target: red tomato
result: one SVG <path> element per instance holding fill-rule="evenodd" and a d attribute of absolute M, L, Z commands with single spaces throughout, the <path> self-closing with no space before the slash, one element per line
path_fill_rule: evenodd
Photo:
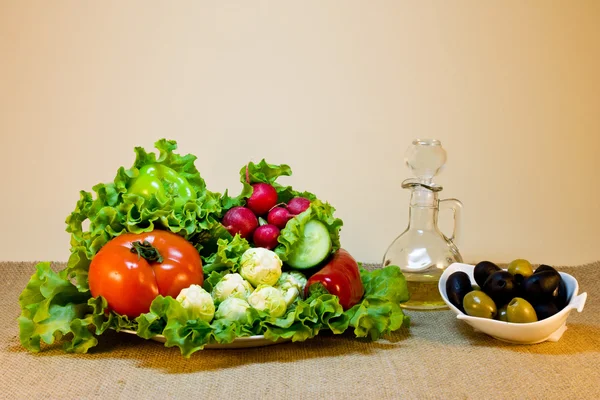
<path fill-rule="evenodd" d="M 154 298 L 159 295 L 175 297 L 184 289 L 193 284 L 203 285 L 203 274 L 201 258 L 193 245 L 179 235 L 166 231 L 156 230 L 152 232 L 139 234 L 126 233 L 113 239 L 103 246 L 93 259 L 90 265 L 88 279 L 92 297 L 102 296 L 107 300 L 109 308 L 122 315 L 134 318 L 148 311 Z"/>

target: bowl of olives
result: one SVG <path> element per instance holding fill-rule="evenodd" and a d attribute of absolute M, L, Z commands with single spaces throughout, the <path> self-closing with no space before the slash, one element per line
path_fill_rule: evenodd
<path fill-rule="evenodd" d="M 502 341 L 521 344 L 532 344 L 547 341 L 558 341 L 566 329 L 566 320 L 572 309 L 582 312 L 587 298 L 587 293 L 578 294 L 579 288 L 577 280 L 572 276 L 547 265 L 541 265 L 535 269 L 526 259 L 513 260 L 506 270 L 489 261 L 482 261 L 475 265 L 453 263 L 441 275 L 438 287 L 442 297 L 450 309 L 457 314 L 457 318 L 464 321 L 475 329 Z"/>

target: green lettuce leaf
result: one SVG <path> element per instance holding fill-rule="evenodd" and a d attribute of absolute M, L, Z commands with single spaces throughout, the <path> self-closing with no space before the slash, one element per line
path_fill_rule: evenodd
<path fill-rule="evenodd" d="M 75 210 L 66 218 L 67 232 L 71 233 L 71 255 L 68 259 L 67 270 L 75 279 L 77 286 L 87 290 L 87 272 L 92 258 L 109 240 L 126 232 L 139 233 L 162 229 L 177 233 L 194 244 L 201 254 L 209 255 L 216 246 L 219 239 L 230 236 L 220 222 L 222 211 L 220 194 L 207 191 L 205 182 L 193 164 L 196 157 L 190 154 L 182 156 L 173 152 L 177 147 L 176 142 L 163 139 L 155 143 L 160 155 L 148 153 L 141 147 L 135 147 L 136 158 L 132 167 L 128 169 L 121 167 L 112 183 L 94 185 L 95 198 L 90 192 L 81 191 Z M 169 196 L 164 204 L 154 199 L 148 200 L 137 194 L 129 193 L 128 189 L 138 175 L 141 168 L 150 164 L 159 164 L 170 168 L 187 180 L 195 192 L 197 198 L 188 200 L 182 205 L 177 205 L 174 196 Z M 84 222 L 89 223 L 89 228 L 84 230 Z"/>
<path fill-rule="evenodd" d="M 266 315 L 253 309 L 248 309 L 248 324 L 240 324 L 222 319 L 212 321 L 212 323 L 196 319 L 189 319 L 189 314 L 178 300 L 168 297 L 158 296 L 152 303 L 150 312 L 141 315 L 136 319 L 138 323 L 138 336 L 148 339 L 160 334 L 165 337 L 165 347 L 178 347 L 184 357 L 188 357 L 193 353 L 202 349 L 209 343 L 231 343 L 237 337 L 246 337 L 257 334 L 260 330 L 260 324 Z"/>
<path fill-rule="evenodd" d="M 368 271 L 361 267 L 360 270 L 361 277 L 365 290 L 365 298 L 376 298 L 394 303 L 402 303 L 409 300 L 409 294 L 405 277 L 398 266 L 391 265 L 384 268 Z"/>
<path fill-rule="evenodd" d="M 277 165 L 267 163 L 264 158 L 258 163 L 250 162 L 240 169 L 240 181 L 242 184 L 242 191 L 237 197 L 229 197 L 226 193 L 222 198 L 222 205 L 225 210 L 237 206 L 244 206 L 247 199 L 252 195 L 252 184 L 259 183 L 267 183 L 273 186 L 277 190 L 279 202 L 286 203 L 295 196 L 304 197 L 312 201 L 317 197 L 309 192 L 300 192 L 293 190 L 291 186 L 286 186 L 281 184 L 277 181 L 280 177 L 291 176 L 292 172 L 291 168 L 285 164 Z"/>
<path fill-rule="evenodd" d="M 243 198 L 248 198 L 252 193 L 252 188 L 251 184 L 258 183 L 267 183 L 273 186 L 276 190 L 279 198 L 281 202 L 286 202 L 293 197 L 293 192 L 290 186 L 284 186 L 277 182 L 277 179 L 283 176 L 292 176 L 292 169 L 286 164 L 277 165 L 273 164 L 269 164 L 263 159 L 257 164 L 250 162 L 240 170 L 240 180 L 244 186 L 240 196 Z"/>
<path fill-rule="evenodd" d="M 95 326 L 98 333 L 107 327 L 100 322 L 99 316 L 104 313 L 105 304 L 99 305 L 91 300 L 89 291 L 81 291 L 70 281 L 66 269 L 56 273 L 48 262 L 36 264 L 36 271 L 19 297 L 19 301 L 21 308 L 21 314 L 18 320 L 20 331 L 19 337 L 22 345 L 27 349 L 34 352 L 39 352 L 41 343 L 52 344 L 57 340 L 64 338 L 67 334 L 72 333 L 72 338 L 64 343 L 65 351 L 84 353 L 90 348 L 98 344 L 96 339 L 87 328 Z"/>
<path fill-rule="evenodd" d="M 23 312 L 19 320 L 22 345 L 32 351 L 40 351 L 40 341 L 50 344 L 71 332 L 72 338 L 64 343 L 65 351 L 84 353 L 97 344 L 97 337 L 109 328 L 117 330 L 128 329 L 136 331 L 139 337 L 149 339 L 159 334 L 165 336 L 165 346 L 179 348 L 183 356 L 188 357 L 212 343 L 230 343 L 237 338 L 263 334 L 267 340 L 290 339 L 294 341 L 303 341 L 314 337 L 324 330 L 340 334 L 352 328 L 356 337 L 366 337 L 375 340 L 393 331 L 409 326 L 410 320 L 403 312 L 399 304 L 409 298 L 405 279 L 398 267 L 392 266 L 372 271 L 361 270 L 361 278 L 365 287 L 365 295 L 362 301 L 347 311 L 343 310 L 337 297 L 322 290 L 315 290 L 309 298 L 296 300 L 282 317 L 272 317 L 266 312 L 261 312 L 251 308 L 248 312 L 248 323 L 241 324 L 225 320 L 215 320 L 210 323 L 201 320 L 189 319 L 189 315 L 179 302 L 171 297 L 158 296 L 152 303 L 150 311 L 133 320 L 113 312 L 107 313 L 107 302 L 102 297 L 91 298 L 88 292 L 80 292 L 66 276 L 64 270 L 58 273 L 52 271 L 48 262 L 37 265 L 37 272 L 21 295 L 20 300 Z M 214 286 L 230 269 L 219 272 L 213 271 L 207 279 Z"/>
<path fill-rule="evenodd" d="M 346 319 L 342 308 L 337 297 L 329 294 L 321 294 L 321 295 L 298 301 L 292 304 L 285 316 L 278 318 L 272 318 L 265 320 L 262 324 L 263 329 L 262 331 L 266 339 L 275 340 L 282 338 L 294 341 L 303 341 L 311 338 L 317 335 L 322 329 L 328 329 L 336 333 L 341 333 L 345 328 L 340 329 Z M 333 322 L 337 319 L 337 323 Z"/>
<path fill-rule="evenodd" d="M 215 252 L 209 256 L 203 258 L 203 270 L 206 277 L 213 272 L 229 271 L 230 272 L 238 272 L 240 265 L 241 257 L 246 250 L 250 248 L 250 246 L 247 240 L 238 235 L 233 236 L 229 235 L 229 238 L 220 238 L 217 242 L 217 248 Z"/>
<path fill-rule="evenodd" d="M 50 344 L 68 334 L 74 334 L 73 339 L 66 344 L 67 351 L 84 352 L 97 343 L 88 331 L 88 327 L 95 325 L 99 334 L 109 327 L 119 330 L 137 328 L 137 323 L 111 312 L 105 321 L 95 314 L 100 305 L 87 303 L 91 298 L 88 282 L 88 271 L 92 258 L 109 240 L 126 232 L 140 233 L 162 228 L 180 234 L 197 248 L 203 257 L 210 257 L 216 251 L 220 239 L 232 239 L 220 222 L 222 211 L 220 194 L 207 191 L 205 182 L 193 164 L 197 157 L 189 154 L 184 156 L 175 153 L 177 142 L 161 139 L 155 145 L 160 154 L 149 153 L 139 146 L 135 148 L 136 157 L 131 169 L 119 168 L 113 182 L 105 184 L 101 183 L 93 187 L 94 194 L 82 190 L 73 212 L 66 218 L 67 230 L 71 235 L 70 243 L 71 247 L 69 260 L 65 269 L 56 274 L 47 263 L 38 264 L 37 270 L 20 296 L 22 313 L 19 319 L 20 339 L 24 346 L 32 351 L 39 351 L 41 342 Z M 143 166 L 152 164 L 166 166 L 185 178 L 195 193 L 195 198 L 176 204 L 176 199 L 170 195 L 162 202 L 155 199 L 148 199 L 128 191 Z M 217 261 L 223 263 L 229 262 L 218 258 L 222 253 L 217 253 Z"/>
<path fill-rule="evenodd" d="M 405 277 L 398 266 L 391 265 L 384 268 L 370 271 L 361 268 L 361 279 L 365 289 L 365 293 L 361 302 L 350 309 L 346 313 L 350 320 L 349 325 L 354 328 L 354 332 L 357 337 L 369 337 L 375 341 L 382 336 L 391 332 L 410 325 L 410 318 L 403 313 L 400 303 L 408 301 L 409 295 Z"/>
<path fill-rule="evenodd" d="M 290 339 L 294 341 L 302 341 L 312 338 L 325 330 L 338 335 L 352 328 L 355 337 L 366 337 L 372 340 L 376 340 L 389 333 L 410 325 L 410 318 L 403 313 L 400 303 L 408 300 L 408 291 L 405 278 L 397 266 L 389 266 L 382 269 L 370 271 L 361 268 L 361 279 L 365 288 L 365 294 L 361 302 L 345 312 L 336 297 L 323 290 L 314 290 L 309 298 L 295 300 L 282 317 L 272 317 L 267 313 L 252 309 L 248 310 L 248 323 L 242 325 L 224 320 L 216 320 L 211 323 L 195 320 L 188 320 L 188 316 L 181 304 L 172 298 L 159 296 L 152 304 L 151 311 L 136 318 L 139 325 L 138 335 L 146 339 L 161 334 L 165 336 L 167 347 L 178 347 L 183 356 L 187 357 L 211 343 L 230 343 L 237 338 L 263 334 L 267 340 Z M 219 272 L 213 271 L 209 278 L 213 287 L 230 269 Z"/>
<path fill-rule="evenodd" d="M 181 303 L 170 297 L 165 297 L 159 296 L 155 301 L 164 312 L 166 323 L 164 330 L 162 332 L 166 339 L 165 346 L 168 347 L 178 346 L 185 357 L 192 353 L 201 349 L 210 342 L 210 338 L 212 334 L 212 329 L 209 323 L 201 320 L 188 320 L 188 314 L 181 304 Z"/>

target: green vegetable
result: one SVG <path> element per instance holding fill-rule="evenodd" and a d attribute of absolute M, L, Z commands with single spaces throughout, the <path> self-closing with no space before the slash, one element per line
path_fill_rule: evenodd
<path fill-rule="evenodd" d="M 162 164 L 147 164 L 137 171 L 137 177 L 129 184 L 128 193 L 142 196 L 148 202 L 157 201 L 161 207 L 166 204 L 171 200 L 173 201 L 173 208 L 178 211 L 182 209 L 184 205 L 187 201 L 196 199 L 196 192 L 193 186 L 181 175 L 173 169 Z"/>
<path fill-rule="evenodd" d="M 278 194 L 278 199 L 282 202 L 286 202 L 293 198 L 296 192 L 289 186 L 284 186 L 275 181 L 282 176 L 292 176 L 291 168 L 285 164 L 277 165 L 273 164 L 269 164 L 263 159 L 257 164 L 250 162 L 240 170 L 240 181 L 243 186 L 241 193 L 235 198 L 229 197 L 226 192 L 222 199 L 223 208 L 229 209 L 235 206 L 241 206 L 245 205 L 246 200 L 251 196 L 253 191 L 252 184 L 257 183 L 267 183 L 274 187 Z M 314 198 L 315 196 L 309 193 L 304 192 Z"/>
<path fill-rule="evenodd" d="M 307 278 L 301 273 L 297 271 L 292 271 L 290 272 L 283 272 L 276 284 L 275 287 L 280 290 L 285 300 L 288 307 L 304 292 L 304 288 L 307 283 Z"/>
<path fill-rule="evenodd" d="M 305 269 L 316 265 L 340 248 L 340 241 L 339 234 L 342 224 L 341 220 L 333 216 L 335 209 L 328 204 L 316 199 L 311 201 L 310 208 L 290 220 L 280 234 L 278 240 L 280 244 L 274 250 L 282 260 L 289 263 L 295 267 Z"/>
<path fill-rule="evenodd" d="M 198 285 L 192 285 L 187 288 L 183 289 L 176 298 L 188 312 L 188 319 L 198 319 L 209 322 L 213 319 L 215 312 L 215 305 L 213 299 L 210 294 Z"/>
<path fill-rule="evenodd" d="M 278 317 L 282 316 L 286 313 L 287 307 L 286 301 L 280 290 L 272 286 L 261 284 L 248 296 L 248 303 L 254 308 L 260 311 L 268 311 L 270 316 Z"/>
<path fill-rule="evenodd" d="M 232 238 L 222 238 L 218 239 L 216 249 L 210 256 L 202 258 L 204 262 L 203 269 L 205 275 L 209 275 L 214 272 L 221 272 L 225 271 L 238 272 L 242 256 L 250 247 L 249 243 L 239 235 Z M 209 291 L 212 289 L 204 287 Z"/>
<path fill-rule="evenodd" d="M 97 343 L 97 339 L 88 328 L 94 328 L 93 332 L 98 336 L 111 326 L 117 329 L 134 329 L 136 325 L 124 317 L 113 314 L 105 315 L 107 304 L 105 300 L 101 298 L 94 299 L 90 297 L 89 293 L 80 291 L 70 280 L 66 269 L 57 273 L 51 267 L 50 263 L 44 262 L 36 265 L 36 271 L 19 297 L 19 301 L 22 311 L 21 315 L 18 319 L 20 331 L 19 337 L 22 345 L 30 351 L 39 352 L 41 348 L 41 343 L 52 344 L 57 340 L 62 340 L 67 334 L 72 334 L 71 338 L 64 341 L 64 349 L 69 352 L 86 353 L 89 348 L 94 347 Z"/>
<path fill-rule="evenodd" d="M 229 297 L 237 297 L 246 300 L 253 291 L 254 290 L 250 283 L 243 278 L 239 273 L 231 273 L 223 276 L 221 280 L 215 285 L 212 291 L 212 296 L 217 304 L 223 301 Z"/>
<path fill-rule="evenodd" d="M 278 250 L 282 257 L 285 257 L 287 262 L 291 267 L 299 269 L 308 269 L 317 266 L 329 256 L 332 246 L 332 241 L 326 226 L 321 221 L 314 219 L 310 219 L 311 210 L 309 209 L 296 218 L 291 220 L 286 227 L 284 234 L 279 238 L 280 242 L 286 244 L 283 246 L 279 246 Z M 288 250 L 287 255 L 285 250 Z"/>
<path fill-rule="evenodd" d="M 82 190 L 74 211 L 66 218 L 67 232 L 71 233 L 71 254 L 66 268 L 58 273 L 53 271 L 48 263 L 41 263 L 20 297 L 21 313 L 19 320 L 21 344 L 31 351 L 39 351 L 41 341 L 49 344 L 65 336 L 69 338 L 65 346 L 68 351 L 85 352 L 97 343 L 95 337 L 88 332 L 88 327 L 96 327 L 96 334 L 100 334 L 109 327 L 118 329 L 133 328 L 138 324 L 114 313 L 105 319 L 98 299 L 92 299 L 89 290 L 87 275 L 91 260 L 101 247 L 113 238 L 127 232 L 140 233 L 158 228 L 178 233 L 194 244 L 202 255 L 210 258 L 218 248 L 219 241 L 231 241 L 232 237 L 220 223 L 222 211 L 219 194 L 208 191 L 204 182 L 194 165 L 196 157 L 192 155 L 181 156 L 173 152 L 177 147 L 176 142 L 163 139 L 155 143 L 160 155 L 148 153 L 142 148 L 135 148 L 136 158 L 131 169 L 119 168 L 113 182 L 94 186 L 95 195 Z M 150 182 L 160 182 L 162 186 L 158 189 L 159 197 L 153 197 L 142 189 Z M 89 224 L 89 228 L 84 229 L 84 222 Z"/>
<path fill-rule="evenodd" d="M 340 304 L 337 297 L 322 291 L 314 291 L 308 299 L 297 298 L 282 316 L 276 317 L 265 311 L 257 310 L 244 300 L 233 297 L 228 298 L 219 305 L 213 321 L 207 326 L 194 321 L 187 321 L 184 309 L 167 298 L 160 296 L 153 302 L 150 313 L 144 314 L 137 318 L 139 325 L 138 336 L 149 338 L 156 334 L 162 334 L 167 338 L 166 347 L 177 346 L 186 358 L 209 343 L 229 343 L 239 336 L 264 335 L 265 339 L 274 340 L 285 338 L 294 341 L 302 341 L 312 338 L 325 329 L 339 335 L 351 328 L 357 337 L 365 337 L 375 340 L 398 329 L 409 326 L 411 320 L 403 312 L 399 304 L 409 299 L 405 278 L 397 266 L 388 266 L 384 268 L 372 271 L 361 270 L 361 278 L 365 287 L 365 296 L 361 302 L 345 312 Z"/>
<path fill-rule="evenodd" d="M 214 317 L 218 320 L 223 319 L 233 322 L 237 322 L 243 324 L 247 323 L 251 319 L 248 317 L 248 313 L 250 310 L 250 304 L 245 300 L 240 298 L 234 297 L 230 297 L 221 302 Z"/>
<path fill-rule="evenodd" d="M 340 248 L 340 231 L 343 224 L 341 219 L 334 217 L 335 208 L 329 204 L 320 200 L 312 193 L 306 191 L 302 192 L 297 191 L 288 186 L 281 185 L 277 180 L 281 177 L 289 176 L 293 173 L 287 164 L 276 165 L 267 163 L 264 159 L 256 164 L 251 162 L 240 170 L 240 180 L 243 186 L 242 192 L 235 198 L 228 197 L 227 193 L 220 199 L 224 209 L 243 205 L 252 193 L 252 184 L 260 182 L 272 185 L 278 193 L 278 201 L 284 203 L 295 197 L 302 197 L 310 200 L 311 204 L 310 208 L 291 219 L 280 233 L 278 240 L 279 244 L 274 250 L 283 262 L 293 263 L 298 260 L 298 268 L 306 268 L 314 266 L 325 259 L 327 255 L 332 254 Z M 317 250 L 313 258 L 309 256 L 307 242 L 312 242 L 312 236 L 317 233 L 319 234 Z M 305 230 L 309 221 L 319 221 L 325 226 L 330 242 L 323 238 L 324 231 L 320 229 L 313 229 L 314 224 L 309 224 L 309 229 Z M 328 249 L 323 257 L 321 253 Z"/>
<path fill-rule="evenodd" d="M 374 340 L 399 329 L 410 325 L 410 318 L 404 314 L 399 304 L 405 302 L 410 298 L 405 278 L 398 266 L 391 265 L 382 269 L 378 269 L 371 272 L 361 269 L 361 277 L 365 290 L 365 294 L 361 302 L 345 312 L 350 318 L 350 326 L 354 327 L 354 332 L 357 337 L 369 337 Z"/>
<path fill-rule="evenodd" d="M 84 301 L 85 296 L 65 277 L 64 272 L 54 273 L 46 262 L 37 266 L 38 271 L 20 298 L 23 314 L 19 320 L 23 345 L 31 351 L 40 351 L 40 339 L 50 344 L 70 332 L 75 336 L 64 343 L 66 351 L 84 353 L 98 343 L 95 335 L 101 335 L 107 328 L 137 330 L 138 336 L 148 339 L 156 335 L 165 335 L 167 347 L 177 346 L 186 358 L 210 343 L 229 343 L 239 336 L 263 335 L 270 340 L 285 338 L 300 342 L 313 337 L 323 330 L 340 334 L 351 328 L 357 337 L 368 337 L 374 340 L 401 328 L 409 326 L 409 317 L 404 314 L 399 304 L 409 299 L 406 281 L 398 266 L 388 266 L 382 269 L 371 271 L 361 270 L 361 277 L 365 286 L 365 296 L 361 302 L 344 313 L 337 297 L 324 292 L 315 291 L 309 298 L 303 300 L 299 298 L 288 308 L 283 316 L 276 317 L 252 308 L 245 300 L 231 297 L 222 302 L 216 310 L 215 317 L 210 323 L 199 318 L 191 320 L 189 311 L 175 298 L 158 296 L 153 302 L 149 313 L 143 314 L 133 321 L 113 313 L 105 314 L 106 302 L 101 298 Z M 39 307 L 40 295 L 47 300 L 44 307 Z M 31 320 L 36 320 L 36 325 L 32 327 Z M 214 272 L 213 278 L 220 274 Z"/>
<path fill-rule="evenodd" d="M 282 273 L 282 262 L 275 252 L 264 248 L 257 247 L 246 250 L 241 257 L 240 275 L 252 284 L 255 288 L 262 284 L 266 284 L 270 286 L 275 285 Z"/>
<path fill-rule="evenodd" d="M 67 218 L 67 232 L 71 233 L 71 255 L 68 261 L 67 271 L 75 276 L 77 287 L 87 291 L 87 271 L 92 258 L 101 247 L 111 239 L 125 232 L 141 233 L 151 231 L 158 228 L 178 233 L 193 243 L 203 256 L 211 255 L 217 247 L 217 241 L 222 238 L 227 239 L 232 237 L 219 222 L 223 211 L 220 202 L 220 194 L 207 191 L 205 182 L 193 164 L 197 157 L 189 154 L 184 156 L 173 153 L 177 147 L 176 142 L 163 139 L 154 144 L 160 153 L 158 157 L 153 153 L 147 153 L 142 147 L 135 148 L 136 158 L 131 169 L 119 168 L 113 183 L 94 185 L 95 199 L 91 193 L 83 191 L 74 211 Z M 160 176 L 166 177 L 157 191 L 161 198 L 150 197 L 150 192 L 142 190 L 146 184 L 160 182 Z M 168 189 L 177 181 L 181 183 L 176 190 Z M 83 225 L 84 221 L 89 222 L 89 229 L 84 232 Z M 191 191 L 187 200 L 180 194 Z M 156 172 L 151 174 L 148 167 Z"/>
<path fill-rule="evenodd" d="M 156 143 L 159 155 L 137 148 L 135 162 L 130 169 L 120 168 L 113 182 L 94 186 L 93 193 L 82 191 L 74 211 L 67 218 L 67 230 L 71 235 L 71 254 L 66 268 L 55 272 L 49 263 L 40 263 L 19 299 L 22 312 L 18 320 L 22 345 L 30 351 L 40 351 L 43 343 L 50 344 L 62 340 L 66 351 L 84 353 L 97 344 L 98 336 L 110 328 L 135 330 L 140 337 L 148 339 L 156 335 L 164 335 L 167 347 L 176 346 L 186 358 L 210 343 L 229 343 L 238 337 L 261 335 L 270 340 L 282 338 L 300 341 L 312 338 L 324 329 L 338 335 L 352 328 L 356 336 L 375 339 L 410 323 L 398 304 L 408 298 L 406 282 L 398 267 L 392 266 L 370 272 L 361 270 L 361 278 L 365 287 L 365 296 L 359 304 L 344 312 L 336 296 L 317 290 L 304 300 L 301 295 L 305 278 L 289 279 L 293 272 L 283 280 L 269 280 L 288 307 L 282 315 L 270 307 L 254 309 L 245 300 L 229 297 L 219 304 L 212 319 L 207 316 L 211 311 L 205 300 L 227 274 L 242 273 L 243 255 L 250 247 L 249 243 L 238 235 L 232 237 L 220 223 L 224 212 L 237 203 L 242 205 L 251 192 L 250 182 L 267 182 L 276 188 L 282 202 L 298 196 L 311 199 L 311 207 L 290 221 L 282 233 L 275 254 L 287 259 L 302 242 L 309 221 L 320 221 L 326 228 L 331 241 L 331 252 L 339 248 L 339 231 L 343 222 L 333 216 L 334 208 L 307 192 L 297 192 L 274 181 L 279 177 L 292 174 L 287 165 L 275 166 L 263 162 L 247 165 L 249 181 L 243 180 L 244 190 L 235 198 L 208 191 L 204 181 L 194 166 L 195 156 L 175 154 L 176 142 L 162 139 Z M 205 276 L 202 291 L 185 292 L 177 299 L 159 296 L 153 300 L 150 311 L 132 320 L 107 310 L 107 301 L 101 297 L 91 298 L 86 274 L 91 260 L 101 247 L 113 238 L 127 232 L 139 233 L 163 228 L 179 234 L 196 246 L 203 260 Z"/>

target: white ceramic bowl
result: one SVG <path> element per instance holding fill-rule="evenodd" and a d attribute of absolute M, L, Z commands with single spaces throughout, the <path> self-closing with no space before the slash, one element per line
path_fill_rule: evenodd
<path fill-rule="evenodd" d="M 532 323 L 512 323 L 496 320 L 470 316 L 463 313 L 450 302 L 446 293 L 446 281 L 451 274 L 457 271 L 462 271 L 468 274 L 472 284 L 476 284 L 473 275 L 474 266 L 469 264 L 453 263 L 441 275 L 438 287 L 442 297 L 451 310 L 457 314 L 457 319 L 463 320 L 477 331 L 483 332 L 497 339 L 507 342 L 521 344 L 532 344 L 547 341 L 557 342 L 566 330 L 566 320 L 571 310 L 576 309 L 579 313 L 583 310 L 588 293 L 577 294 L 579 289 L 577 280 L 572 276 L 563 272 L 559 272 L 566 285 L 568 304 L 560 312 L 546 319 Z"/>

